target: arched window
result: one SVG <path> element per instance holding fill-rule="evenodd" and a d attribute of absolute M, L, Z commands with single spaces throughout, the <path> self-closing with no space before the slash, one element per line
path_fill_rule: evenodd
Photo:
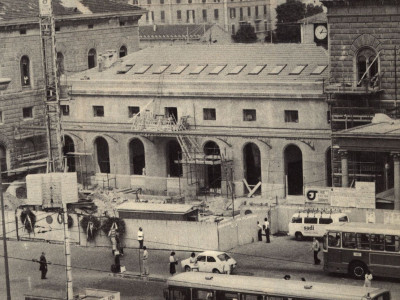
<path fill-rule="evenodd" d="M 26 87 L 31 85 L 30 66 L 29 56 L 23 56 L 21 59 L 20 64 L 21 80 L 22 86 Z"/>
<path fill-rule="evenodd" d="M 64 74 L 64 56 L 61 52 L 57 52 L 57 75 L 59 76 L 63 74 Z"/>
<path fill-rule="evenodd" d="M 121 46 L 119 52 L 119 57 L 121 58 L 127 55 L 128 54 L 127 51 L 127 47 L 125 46 Z"/>
<path fill-rule="evenodd" d="M 90 69 L 96 67 L 97 63 L 97 55 L 96 50 L 92 48 L 92 49 L 89 50 L 88 55 L 88 68 Z"/>
<path fill-rule="evenodd" d="M 374 50 L 370 48 L 363 48 L 358 52 L 357 57 L 357 79 L 358 85 L 362 85 L 361 79 L 369 80 L 373 78 L 374 78 L 374 76 L 379 74 L 379 58 Z"/>

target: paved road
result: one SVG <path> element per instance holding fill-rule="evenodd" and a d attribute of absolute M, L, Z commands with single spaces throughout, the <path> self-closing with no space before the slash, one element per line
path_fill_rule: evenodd
<path fill-rule="evenodd" d="M 281 278 L 288 273 L 295 280 L 305 276 L 307 281 L 315 281 L 345 284 L 362 285 L 362 282 L 340 275 L 330 275 L 323 272 L 322 267 L 313 265 L 313 255 L 311 251 L 311 241 L 298 242 L 288 237 L 273 237 L 270 244 L 259 242 L 234 248 L 230 253 L 238 262 L 237 274 Z M 34 242 L 21 242 L 12 241 L 8 242 L 10 261 L 13 299 L 23 299 L 22 296 L 27 293 L 43 293 L 63 296 L 65 287 L 65 278 L 63 249 L 62 245 Z M 109 272 L 113 257 L 109 248 L 97 247 L 86 248 L 84 247 L 72 246 L 72 262 L 75 293 L 86 287 L 98 288 L 121 291 L 122 299 L 162 299 L 162 290 L 165 284 L 157 282 L 144 282 L 112 277 Z M 174 249 L 162 250 L 150 250 L 149 265 L 151 275 L 168 278 L 168 262 L 169 252 Z M 392 291 L 393 299 L 400 299 L 400 280 L 394 279 L 374 278 L 373 286 L 386 288 Z M 122 262 L 126 267 L 128 271 L 139 272 L 137 249 L 126 249 Z M 46 258 L 54 264 L 49 267 L 48 280 L 41 280 L 38 264 L 31 261 L 32 258 L 39 258 L 41 251 L 46 251 Z M 0 299 L 4 299 L 4 271 L 3 259 L 0 259 Z M 189 257 L 189 253 L 176 251 L 178 260 Z M 1 252 L 3 246 L 0 241 Z"/>

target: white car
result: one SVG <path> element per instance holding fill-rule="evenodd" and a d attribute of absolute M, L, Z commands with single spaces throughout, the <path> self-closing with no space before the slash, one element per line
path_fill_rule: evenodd
<path fill-rule="evenodd" d="M 190 258 L 181 261 L 182 270 L 189 271 L 198 269 L 199 272 L 226 273 L 229 274 L 235 269 L 237 264 L 236 261 L 224 252 L 214 251 L 204 251 L 206 252 L 199 253 L 196 257 L 197 263 L 197 267 L 190 263 Z"/>

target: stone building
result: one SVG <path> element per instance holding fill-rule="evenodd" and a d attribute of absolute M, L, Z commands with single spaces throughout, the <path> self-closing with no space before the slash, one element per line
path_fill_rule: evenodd
<path fill-rule="evenodd" d="M 0 153 L 2 157 L 2 169 L 14 170 L 7 175 L 12 175 L 21 171 L 31 170 L 45 165 L 46 149 L 46 134 L 44 130 L 44 80 L 39 23 L 38 0 L 17 1 L 11 0 L 0 0 L 0 38 L 1 42 L 0 53 L 0 77 L 6 77 L 11 78 L 11 82 L 6 90 L 0 92 Z M 66 73 L 80 71 L 96 66 L 98 54 L 111 49 L 123 56 L 139 49 L 138 27 L 137 23 L 143 11 L 136 7 L 107 0 L 75 1 L 65 1 L 53 0 L 53 8 L 56 22 L 57 58 L 60 68 L 60 73 Z M 65 85 L 66 76 L 62 81 Z"/>
<path fill-rule="evenodd" d="M 338 186 L 346 186 L 351 185 L 356 181 L 375 181 L 377 193 L 393 193 L 393 187 L 397 185 L 396 198 L 396 203 L 400 203 L 400 180 L 397 160 L 398 154 L 395 148 L 388 147 L 386 136 L 392 136 L 385 131 L 380 135 L 375 131 L 379 126 L 367 126 L 359 130 L 349 130 L 356 126 L 369 124 L 376 113 L 384 113 L 395 118 L 399 116 L 398 109 L 398 59 L 400 42 L 396 30 L 400 25 L 400 8 L 397 1 L 322 0 L 327 9 L 329 39 L 330 67 L 329 79 L 325 87 L 327 98 L 330 105 L 334 149 L 333 156 L 333 185 Z M 353 144 L 346 149 L 348 137 L 346 128 L 354 140 L 364 139 L 356 148 Z M 376 146 L 372 152 L 371 147 L 367 147 L 367 137 L 375 136 L 376 141 L 370 140 Z M 379 118 L 377 122 L 389 122 Z M 383 125 L 384 131 L 389 127 Z"/>
<path fill-rule="evenodd" d="M 169 194 L 198 194 L 204 192 L 229 193 L 234 188 L 236 195 L 248 194 L 250 190 L 261 192 L 264 197 L 280 197 L 303 194 L 303 185 L 326 186 L 330 177 L 330 126 L 327 119 L 328 106 L 323 93 L 323 81 L 327 76 L 327 53 L 323 48 L 313 45 L 299 44 L 235 45 L 193 45 L 147 48 L 123 58 L 122 62 L 102 71 L 92 69 L 70 77 L 73 101 L 68 102 L 70 114 L 63 117 L 63 125 L 67 138 L 76 152 L 87 154 L 73 158 L 78 172 L 92 176 L 92 183 L 131 188 L 141 188 L 148 193 Z"/>

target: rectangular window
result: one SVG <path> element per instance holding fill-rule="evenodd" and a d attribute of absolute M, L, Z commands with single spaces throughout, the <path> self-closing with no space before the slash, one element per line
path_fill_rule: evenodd
<path fill-rule="evenodd" d="M 258 17 L 259 15 L 259 13 L 258 6 L 255 6 L 255 16 Z"/>
<path fill-rule="evenodd" d="M 165 117 L 172 118 L 173 118 L 174 121 L 177 121 L 178 119 L 177 107 L 165 107 Z"/>
<path fill-rule="evenodd" d="M 217 66 L 208 73 L 211 75 L 217 75 L 226 67 L 226 63 L 225 65 L 219 65 Z"/>
<path fill-rule="evenodd" d="M 395 252 L 399 252 L 399 236 L 389 235 L 385 235 L 385 251 Z"/>
<path fill-rule="evenodd" d="M 69 116 L 70 114 L 70 110 L 69 105 L 61 105 L 61 111 L 63 116 Z"/>
<path fill-rule="evenodd" d="M 204 108 L 203 111 L 203 120 L 216 120 L 216 109 L 212 108 Z"/>
<path fill-rule="evenodd" d="M 236 9 L 234 8 L 230 8 L 230 18 L 232 19 L 236 18 Z"/>
<path fill-rule="evenodd" d="M 125 26 L 125 22 L 124 21 L 120 21 L 119 24 L 119 26 Z"/>
<path fill-rule="evenodd" d="M 318 220 L 316 217 L 305 217 L 304 220 L 304 224 L 317 224 Z"/>
<path fill-rule="evenodd" d="M 265 5 L 264 4 L 263 9 L 264 15 L 267 15 L 267 6 Z"/>
<path fill-rule="evenodd" d="M 32 119 L 33 117 L 33 107 L 27 107 L 23 108 L 23 119 Z"/>
<path fill-rule="evenodd" d="M 160 0 L 160 4 L 164 4 L 164 0 Z"/>
<path fill-rule="evenodd" d="M 370 238 L 369 234 L 363 234 L 365 233 L 359 234 L 361 233 L 357 233 L 357 248 L 360 249 L 369 250 L 370 248 Z"/>
<path fill-rule="evenodd" d="M 147 0 L 147 4 L 151 5 L 149 4 L 151 4 L 151 0 Z"/>
<path fill-rule="evenodd" d="M 267 66 L 265 65 L 259 65 L 255 66 L 248 74 L 251 75 L 257 75 Z"/>
<path fill-rule="evenodd" d="M 192 2 L 192 0 L 188 0 L 188 3 L 191 4 Z"/>
<path fill-rule="evenodd" d="M 93 29 L 94 27 L 94 25 L 93 24 L 89 24 L 88 27 L 89 29 Z"/>
<path fill-rule="evenodd" d="M 56 32 L 59 32 L 60 30 L 60 26 L 56 26 L 55 29 Z"/>
<path fill-rule="evenodd" d="M 126 64 L 125 66 L 118 70 L 117 69 L 117 74 L 124 74 L 128 72 L 134 65 L 135 64 Z"/>
<path fill-rule="evenodd" d="M 104 117 L 104 106 L 93 106 L 93 113 L 94 117 Z"/>
<path fill-rule="evenodd" d="M 346 232 L 347 233 L 343 233 L 343 248 L 348 248 L 355 249 L 356 247 L 356 233 L 352 233 Z"/>
<path fill-rule="evenodd" d="M 244 109 L 243 112 L 243 121 L 256 121 L 256 110 L 254 109 Z"/>
<path fill-rule="evenodd" d="M 260 30 L 260 25 L 261 21 L 259 20 L 255 20 L 255 32 L 259 32 Z"/>
<path fill-rule="evenodd" d="M 273 75 L 277 75 L 286 67 L 286 63 L 285 65 L 278 65 L 273 68 L 274 69 L 270 71 L 269 74 Z"/>
<path fill-rule="evenodd" d="M 328 237 L 328 243 L 329 247 L 341 247 L 341 234 L 338 232 L 329 232 Z"/>
<path fill-rule="evenodd" d="M 293 217 L 292 219 L 292 223 L 300 223 L 301 225 L 302 221 L 302 217 Z"/>
<path fill-rule="evenodd" d="M 177 10 L 177 20 L 181 20 L 182 16 L 181 10 Z"/>
<path fill-rule="evenodd" d="M 292 75 L 297 75 L 301 74 L 301 72 L 305 69 L 307 65 L 300 65 L 296 66 L 289 74 Z"/>
<path fill-rule="evenodd" d="M 162 11 L 160 13 L 161 22 L 165 22 L 165 13 L 166 12 Z"/>
<path fill-rule="evenodd" d="M 331 218 L 319 218 L 319 224 L 331 224 L 333 221 Z"/>
<path fill-rule="evenodd" d="M 146 21 L 149 21 L 149 12 L 146 12 L 145 17 L 146 15 Z"/>
<path fill-rule="evenodd" d="M 232 69 L 232 70 L 228 72 L 228 75 L 234 75 L 238 74 L 244 69 L 246 65 L 237 65 L 237 66 Z"/>
<path fill-rule="evenodd" d="M 327 65 L 322 65 L 318 66 L 309 74 L 314 75 L 318 75 L 322 73 L 327 67 Z"/>
<path fill-rule="evenodd" d="M 167 65 L 161 65 L 158 69 L 153 72 L 153 74 L 161 74 L 171 65 L 169 64 Z"/>
<path fill-rule="evenodd" d="M 176 3 L 179 4 L 181 3 L 181 0 L 176 0 Z"/>
<path fill-rule="evenodd" d="M 268 21 L 264 21 L 264 30 L 267 31 L 268 31 Z"/>
<path fill-rule="evenodd" d="M 327 111 L 327 123 L 330 124 L 331 122 L 331 112 L 329 111 Z"/>
<path fill-rule="evenodd" d="M 243 20 L 243 9 L 244 8 L 240 7 L 239 12 L 240 20 Z"/>
<path fill-rule="evenodd" d="M 129 118 L 131 118 L 140 112 L 140 107 L 136 106 L 129 106 L 128 109 L 128 114 Z"/>
<path fill-rule="evenodd" d="M 218 20 L 219 18 L 219 10 L 218 9 L 214 9 L 214 19 Z"/>
<path fill-rule="evenodd" d="M 3 121 L 3 113 L 4 112 L 0 111 L 0 124 L 1 124 L 5 123 Z"/>
<path fill-rule="evenodd" d="M 251 15 L 251 7 L 248 7 L 247 9 L 247 13 L 250 18 Z"/>
<path fill-rule="evenodd" d="M 202 3 L 206 3 L 206 0 L 202 0 Z"/>
<path fill-rule="evenodd" d="M 170 73 L 172 74 L 180 74 L 189 66 L 187 65 L 182 65 L 178 66 L 175 70 Z"/>
<path fill-rule="evenodd" d="M 207 11 L 208 10 L 204 9 L 202 11 L 202 16 L 204 21 L 207 21 Z"/>
<path fill-rule="evenodd" d="M 206 67 L 208 65 L 199 65 L 195 67 L 196 68 L 192 70 L 189 74 L 194 75 L 200 74 Z"/>
<path fill-rule="evenodd" d="M 285 117 L 285 122 L 288 123 L 297 123 L 299 122 L 298 115 L 298 111 L 296 110 L 286 110 L 284 111 Z"/>
<path fill-rule="evenodd" d="M 135 74 L 143 74 L 153 65 L 149 64 L 151 65 L 144 65 L 140 67 L 136 72 L 135 70 Z"/>
<path fill-rule="evenodd" d="M 380 234 L 371 234 L 371 249 L 374 250 L 383 251 L 384 249 L 384 235 Z"/>

